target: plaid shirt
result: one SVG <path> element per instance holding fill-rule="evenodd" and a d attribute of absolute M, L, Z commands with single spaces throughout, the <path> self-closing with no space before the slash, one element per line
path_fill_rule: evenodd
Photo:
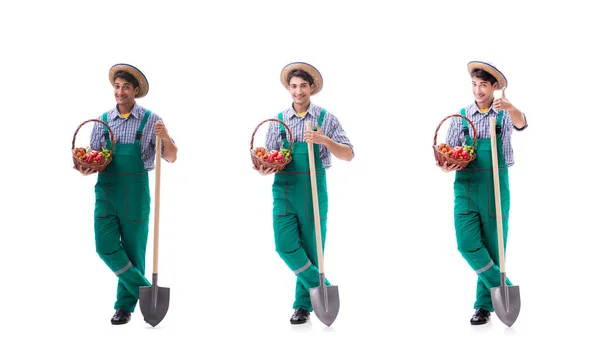
<path fill-rule="evenodd" d="M 306 113 L 303 117 L 299 117 L 294 110 L 293 106 L 283 111 L 283 122 L 290 128 L 294 142 L 304 142 L 304 138 L 305 124 L 306 120 L 310 120 L 313 127 L 316 127 L 322 107 L 311 103 L 308 108 Z M 327 112 L 323 120 L 321 127 L 322 133 L 337 143 L 348 145 L 351 148 L 354 156 L 354 148 L 342 127 L 338 119 L 331 113 Z M 283 146 L 280 134 L 280 123 L 276 122 L 269 122 L 269 127 L 267 133 L 265 142 L 267 150 L 277 149 L 278 150 Z M 319 155 L 323 165 L 326 169 L 331 167 L 331 153 L 322 143 L 319 147 Z M 286 136 L 290 136 L 286 128 Z M 279 118 L 275 115 L 274 120 Z"/>
<path fill-rule="evenodd" d="M 477 131 L 477 139 L 490 139 L 490 134 L 489 128 L 491 117 L 498 118 L 498 111 L 492 106 L 487 113 L 482 113 L 479 109 L 475 102 L 465 107 L 466 117 L 472 121 Z M 524 130 L 525 127 L 520 129 L 515 127 L 512 123 L 511 117 L 508 111 L 504 111 L 502 122 L 501 137 L 503 144 L 503 153 L 506 164 L 510 167 L 514 164 L 514 157 L 511 142 L 511 137 L 513 128 L 518 131 Z M 462 118 L 456 117 L 449 119 L 451 120 L 446 139 L 446 143 L 452 147 L 457 146 L 461 146 L 465 139 L 463 132 Z M 474 137 L 473 129 L 467 121 L 470 137 Z M 461 114 L 460 111 L 456 113 Z"/>
<path fill-rule="evenodd" d="M 115 143 L 126 144 L 131 144 L 135 142 L 136 133 L 147 110 L 135 102 L 128 118 L 123 118 L 116 107 L 108 111 L 107 117 L 108 123 L 114 134 Z M 155 166 L 155 153 L 156 141 L 154 133 L 154 124 L 161 118 L 155 113 L 151 113 L 143 130 L 142 136 L 140 140 L 143 164 L 147 171 L 153 170 Z M 106 146 L 104 135 L 104 125 L 95 121 L 91 136 L 90 149 L 99 150 Z M 164 140 L 162 146 L 161 152 L 164 160 Z M 96 119 L 102 120 L 102 114 Z"/>

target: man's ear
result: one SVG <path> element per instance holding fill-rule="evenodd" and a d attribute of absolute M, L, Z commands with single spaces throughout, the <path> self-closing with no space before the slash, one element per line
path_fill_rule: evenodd
<path fill-rule="evenodd" d="M 138 87 L 134 89 L 134 96 L 138 96 L 140 91 L 140 88 Z"/>
<path fill-rule="evenodd" d="M 314 93 L 315 89 L 316 88 L 314 83 L 310 86 L 311 88 L 311 94 Z"/>

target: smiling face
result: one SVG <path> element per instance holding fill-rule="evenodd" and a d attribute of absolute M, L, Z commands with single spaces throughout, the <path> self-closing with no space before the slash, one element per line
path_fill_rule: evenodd
<path fill-rule="evenodd" d="M 135 98 L 139 93 L 140 90 L 139 87 L 134 87 L 134 85 L 125 79 L 120 77 L 117 77 L 114 82 L 114 93 L 117 104 L 120 108 L 127 109 L 132 108 L 135 102 Z"/>
<path fill-rule="evenodd" d="M 493 101 L 494 97 L 494 90 L 496 90 L 499 84 L 496 82 L 492 85 L 490 81 L 486 80 L 473 76 L 472 79 L 472 89 L 475 101 L 478 104 L 485 107 L 489 107 Z"/>
<path fill-rule="evenodd" d="M 294 104 L 299 106 L 301 108 L 307 107 L 310 103 L 310 97 L 315 88 L 314 84 L 310 85 L 308 81 L 298 76 L 291 77 L 289 82 L 288 89 L 293 99 Z"/>

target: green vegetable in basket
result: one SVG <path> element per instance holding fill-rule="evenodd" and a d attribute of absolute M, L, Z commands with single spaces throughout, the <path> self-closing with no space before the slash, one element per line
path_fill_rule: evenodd
<path fill-rule="evenodd" d="M 111 154 L 110 155 L 110 150 L 107 149 L 103 147 L 103 150 L 98 154 L 100 154 L 105 158 L 103 159 L 107 160 L 109 159 Z"/>
<path fill-rule="evenodd" d="M 284 155 L 285 160 L 288 160 L 290 156 L 289 149 L 281 148 L 279 152 L 279 153 Z"/>

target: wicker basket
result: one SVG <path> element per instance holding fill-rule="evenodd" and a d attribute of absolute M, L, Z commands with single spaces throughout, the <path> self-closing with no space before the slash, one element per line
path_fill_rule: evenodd
<path fill-rule="evenodd" d="M 439 130 L 441 126 L 447 119 L 455 117 L 459 117 L 464 119 L 470 124 L 473 129 L 474 134 L 473 143 L 473 149 L 475 149 L 477 138 L 477 131 L 474 125 L 470 119 L 459 114 L 454 114 L 446 117 L 440 122 L 436 129 L 434 137 L 433 148 L 434 152 L 434 156 L 437 162 L 442 166 L 447 161 L 448 166 L 457 165 L 461 168 L 466 167 L 470 162 L 476 158 L 476 153 L 473 153 L 473 156 L 468 159 L 458 158 L 453 158 L 448 155 L 443 153 L 439 148 L 437 144 L 437 135 Z"/>
<path fill-rule="evenodd" d="M 114 134 L 111 128 L 105 122 L 95 119 L 90 119 L 80 124 L 76 130 L 73 136 L 72 145 L 72 155 L 73 161 L 75 168 L 79 170 L 80 165 L 82 170 L 92 170 L 95 172 L 100 172 L 104 170 L 111 162 L 113 158 L 112 156 L 114 147 Z M 78 133 L 82 126 L 89 122 L 98 122 L 104 124 L 108 129 L 110 133 L 111 139 L 110 157 L 101 163 L 88 163 L 77 158 L 74 153 L 75 147 L 75 143 L 76 137 Z"/>
<path fill-rule="evenodd" d="M 266 119 L 258 124 L 254 130 L 251 138 L 250 147 L 250 153 L 253 164 L 258 170 L 262 164 L 265 170 L 273 170 L 276 172 L 280 171 L 284 169 L 286 165 L 290 163 L 292 159 L 292 155 L 293 137 L 290 128 L 286 124 L 281 121 L 277 119 Z M 289 151 L 290 155 L 289 155 L 288 159 L 281 163 L 272 163 L 265 160 L 257 156 L 254 152 L 254 146 L 253 144 L 255 135 L 260 126 L 267 122 L 277 122 L 283 124 L 283 125 L 289 134 Z"/>

